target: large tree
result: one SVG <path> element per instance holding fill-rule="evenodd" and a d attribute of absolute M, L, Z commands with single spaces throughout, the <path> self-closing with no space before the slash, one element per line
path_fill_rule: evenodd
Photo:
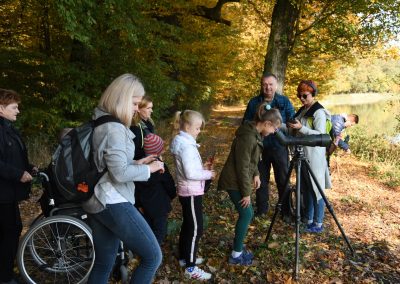
<path fill-rule="evenodd" d="M 352 49 L 357 48 L 361 50 L 371 46 L 381 40 L 386 40 L 398 30 L 399 22 L 400 0 L 375 1 L 361 0 L 350 1 L 342 0 L 277 0 L 273 9 L 271 24 L 264 64 L 264 72 L 271 72 L 277 74 L 282 85 L 284 84 L 288 66 L 291 57 L 302 56 L 312 65 L 313 55 L 315 60 L 323 54 L 327 54 L 346 59 Z"/>

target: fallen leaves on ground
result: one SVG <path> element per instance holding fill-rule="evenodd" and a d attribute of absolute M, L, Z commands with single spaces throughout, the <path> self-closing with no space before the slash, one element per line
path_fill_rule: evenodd
<path fill-rule="evenodd" d="M 273 227 L 271 238 L 266 245 L 265 239 L 271 220 L 277 196 L 275 184 L 271 183 L 271 208 L 268 216 L 262 219 L 256 218 L 251 225 L 246 239 L 247 247 L 255 253 L 255 263 L 248 267 L 228 265 L 228 257 L 231 251 L 237 214 L 226 192 L 217 192 L 214 185 L 204 198 L 204 213 L 207 220 L 203 236 L 201 240 L 199 254 L 207 260 L 200 267 L 213 274 L 212 283 L 324 283 L 332 284 L 353 283 L 400 283 L 400 189 L 387 186 L 369 176 L 370 165 L 351 156 L 332 158 L 332 171 L 333 189 L 327 192 L 327 196 L 341 225 L 355 251 L 354 257 L 350 252 L 328 210 L 324 221 L 325 231 L 320 235 L 300 234 L 300 267 L 297 282 L 293 277 L 295 251 L 294 228 L 284 223 L 278 218 Z M 215 171 L 220 172 L 228 154 L 233 135 L 241 120 L 242 110 L 214 111 L 200 140 L 202 155 L 205 160 L 208 153 L 216 152 Z M 176 258 L 178 236 L 180 227 L 181 213 L 179 202 L 175 198 L 169 222 L 169 234 L 163 248 L 163 262 L 156 276 L 155 283 L 191 283 L 184 276 Z M 40 212 L 35 200 L 39 197 L 41 191 L 35 191 L 30 200 L 22 203 L 21 208 L 25 229 L 32 218 Z M 172 165 L 171 158 L 167 156 L 167 164 Z M 131 262 L 130 269 L 134 268 L 137 262 Z"/>

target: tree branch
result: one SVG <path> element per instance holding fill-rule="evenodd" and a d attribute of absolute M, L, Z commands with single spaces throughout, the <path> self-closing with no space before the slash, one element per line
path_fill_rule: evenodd
<path fill-rule="evenodd" d="M 215 22 L 224 24 L 229 26 L 231 25 L 231 21 L 226 20 L 221 17 L 221 11 L 224 4 L 231 2 L 240 2 L 240 0 L 218 0 L 218 1 L 214 7 L 210 8 L 209 8 L 205 6 L 198 6 L 198 10 L 195 14 Z"/>

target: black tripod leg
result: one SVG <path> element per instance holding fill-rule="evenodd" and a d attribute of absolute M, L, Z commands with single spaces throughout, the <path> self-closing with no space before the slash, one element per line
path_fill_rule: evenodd
<path fill-rule="evenodd" d="M 300 230 L 300 226 L 301 216 L 300 212 L 301 190 L 301 160 L 299 160 L 297 164 L 296 175 L 296 225 L 295 232 L 296 230 L 295 251 L 295 265 L 294 276 L 295 280 L 298 280 L 299 264 L 299 252 Z"/>
<path fill-rule="evenodd" d="M 333 210 L 333 208 L 327 199 L 327 198 L 322 189 L 310 167 L 309 163 L 306 161 L 305 160 L 305 165 L 312 178 L 317 186 L 318 190 L 322 197 L 325 203 L 328 210 L 334 219 L 336 224 L 340 231 L 352 254 L 353 255 L 354 255 L 354 251 L 346 235 L 337 218 Z"/>
<path fill-rule="evenodd" d="M 291 174 L 294 167 L 295 161 L 295 159 L 292 159 L 290 163 L 288 173 L 286 177 L 284 185 L 285 191 L 279 199 L 277 204 L 275 208 L 274 214 L 271 221 L 265 241 L 266 242 L 268 242 L 270 236 L 272 231 L 272 228 L 275 222 L 277 216 L 280 211 L 281 211 L 282 201 L 283 200 L 290 194 L 290 190 L 288 186 L 289 184 Z"/>

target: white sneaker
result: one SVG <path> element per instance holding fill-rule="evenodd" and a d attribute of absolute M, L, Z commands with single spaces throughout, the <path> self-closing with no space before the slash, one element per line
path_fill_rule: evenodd
<path fill-rule="evenodd" d="M 185 269 L 185 276 L 190 279 L 201 280 L 207 280 L 211 279 L 212 275 L 209 273 L 208 273 L 196 266 L 195 265 L 192 272 L 189 272 L 188 269 Z"/>
<path fill-rule="evenodd" d="M 197 259 L 196 257 L 195 265 L 198 265 L 203 263 L 204 262 L 204 258 L 200 257 L 198 257 Z M 185 259 L 179 259 L 179 264 L 181 267 L 185 267 L 186 266 L 186 262 Z"/>

